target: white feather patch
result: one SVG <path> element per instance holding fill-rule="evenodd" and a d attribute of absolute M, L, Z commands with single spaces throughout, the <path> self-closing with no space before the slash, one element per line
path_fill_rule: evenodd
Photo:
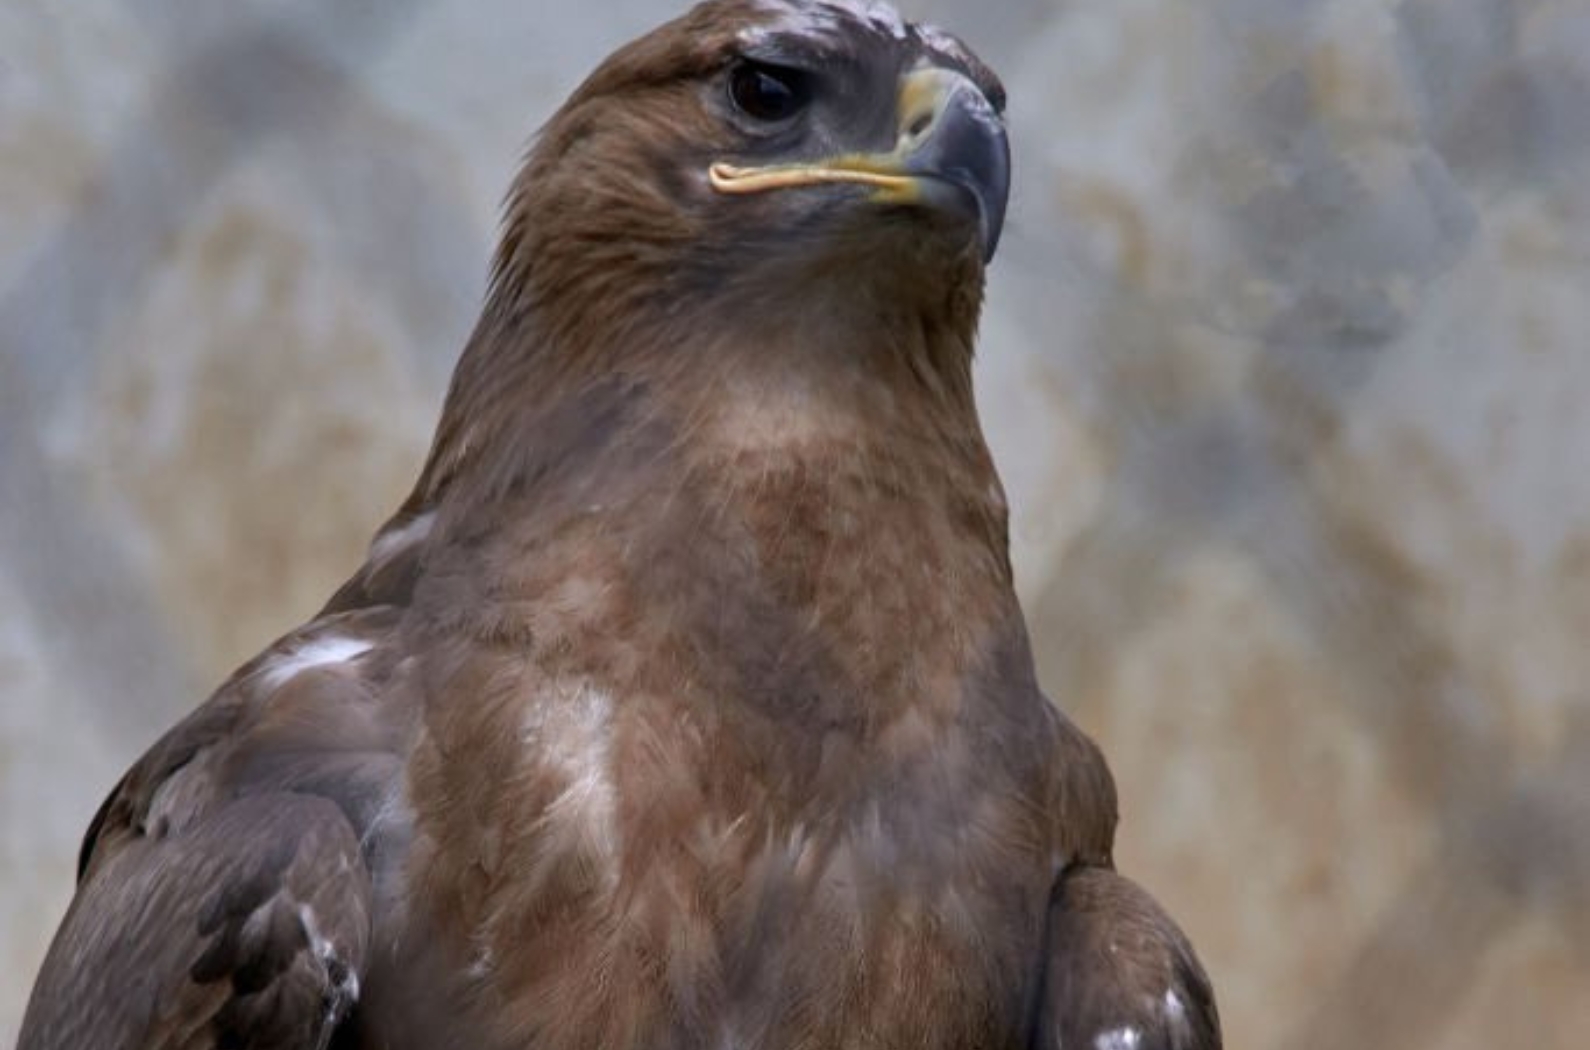
<path fill-rule="evenodd" d="M 784 0 L 763 0 L 757 6 L 770 16 L 768 21 L 741 35 L 745 44 L 754 44 L 772 34 L 819 35 L 838 36 L 857 23 L 900 40 L 907 39 L 911 29 L 893 6 L 880 0 L 825 0 L 815 3 L 791 3 Z"/>
<path fill-rule="evenodd" d="M 368 561 L 372 568 L 377 568 L 405 549 L 424 540 L 430 531 L 436 514 L 432 511 L 420 514 L 401 526 L 384 530 L 375 537 L 368 552 Z"/>
<path fill-rule="evenodd" d="M 1135 1050 L 1141 1040 L 1141 1032 L 1137 1029 L 1129 1026 L 1109 1030 L 1101 1033 L 1095 1037 L 1094 1044 L 1095 1050 Z"/>
<path fill-rule="evenodd" d="M 268 689 L 276 689 L 306 670 L 349 661 L 370 650 L 374 645 L 369 641 L 342 636 L 330 635 L 311 639 L 296 648 L 267 661 L 260 672 L 262 685 Z"/>
<path fill-rule="evenodd" d="M 618 854 L 616 793 L 610 766 L 613 698 L 603 690 L 584 684 L 530 709 L 521 736 L 532 752 L 531 760 L 557 772 L 564 786 L 546 809 L 543 819 L 549 847 L 571 850 L 603 866 L 604 875 L 611 875 Z"/>
<path fill-rule="evenodd" d="M 310 905 L 301 903 L 298 908 L 300 924 L 313 952 L 329 973 L 334 962 L 340 957 L 334 944 L 322 935 L 313 910 Z M 357 975 L 350 968 L 345 966 L 345 977 L 338 987 L 353 1001 L 357 1001 L 361 992 Z M 328 1006 L 328 1022 L 335 1020 L 335 1006 Z"/>

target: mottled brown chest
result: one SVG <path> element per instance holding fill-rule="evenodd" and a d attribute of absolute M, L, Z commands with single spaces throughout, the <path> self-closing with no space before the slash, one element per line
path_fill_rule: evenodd
<path fill-rule="evenodd" d="M 459 1004 L 490 1003 L 483 1045 L 567 1047 L 868 1045 L 1013 1046 L 1038 952 L 1053 859 L 1032 786 L 989 770 L 970 738 L 976 718 L 903 748 L 832 729 L 789 745 L 812 754 L 798 765 L 770 752 L 736 718 L 712 717 L 698 697 L 615 696 L 597 683 L 532 676 L 538 695 L 559 703 L 523 714 L 512 740 L 524 751 L 517 760 L 488 755 L 472 787 L 467 776 L 450 778 L 482 811 L 455 805 L 419 814 L 423 846 L 410 873 L 435 911 L 428 918 L 465 981 L 451 992 Z"/>
<path fill-rule="evenodd" d="M 409 869 L 417 920 L 464 979 L 446 994 L 494 1019 L 481 1045 L 568 1047 L 794 1045 L 1004 1046 L 1016 1040 L 1058 847 L 1046 816 L 1045 751 L 1053 751 L 1052 716 L 1028 679 L 1003 677 L 1006 619 L 998 600 L 1002 577 L 950 514 L 920 512 L 921 492 L 788 466 L 764 473 L 731 506 L 712 505 L 686 483 L 653 511 L 644 538 L 628 535 L 592 507 L 521 541 L 537 551 L 494 578 L 477 616 L 495 645 L 438 646 L 427 727 L 412 769 L 418 844 Z"/>

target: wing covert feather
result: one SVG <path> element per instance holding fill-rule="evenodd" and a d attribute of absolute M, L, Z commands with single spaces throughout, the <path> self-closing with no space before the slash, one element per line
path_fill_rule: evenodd
<path fill-rule="evenodd" d="M 244 797 L 219 808 L 190 828 L 167 837 L 133 839 L 97 863 L 84 881 L 47 955 L 24 1018 L 19 1050 L 175 1050 L 200 1047 L 277 1048 L 323 1047 L 357 1000 L 370 932 L 370 883 L 353 829 L 338 806 L 325 799 L 291 793 Z"/>

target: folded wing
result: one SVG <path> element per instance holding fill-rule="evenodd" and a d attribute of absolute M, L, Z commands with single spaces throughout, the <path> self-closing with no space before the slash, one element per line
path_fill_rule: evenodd
<path fill-rule="evenodd" d="M 1218 1014 L 1210 983 L 1186 936 L 1142 888 L 1106 867 L 1076 867 L 1062 874 L 1052 894 L 1048 919 L 1048 956 L 1034 1048 L 1045 1050 L 1218 1050 L 1222 1045 Z"/>
<path fill-rule="evenodd" d="M 226 805 L 177 835 L 132 840 L 90 870 L 52 946 L 30 1000 L 19 1043 L 22 1050 L 171 1050 L 189 1047 L 309 1048 L 326 1046 L 334 1029 L 356 1003 L 369 935 L 369 883 L 354 831 L 336 804 L 299 793 L 251 796 Z"/>

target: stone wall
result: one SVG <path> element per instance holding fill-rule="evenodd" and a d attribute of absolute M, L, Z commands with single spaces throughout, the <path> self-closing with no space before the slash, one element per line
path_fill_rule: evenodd
<path fill-rule="evenodd" d="M 1590 1018 L 1590 274 L 1590 0 L 925 1 L 907 8 L 961 30 L 1006 77 L 1019 167 L 1008 235 L 992 277 L 979 390 L 1014 505 L 1017 564 L 1049 691 L 1105 745 L 1123 792 L 1120 865 L 1156 890 L 1189 929 L 1215 976 L 1232 1047 L 1577 1048 Z M 661 0 L 572 5 L 533 0 L 233 0 L 13 0 L 0 7 L 0 957 L 0 1044 L 9 1044 L 42 950 L 67 901 L 80 830 L 123 767 L 233 666 L 310 612 L 351 567 L 416 470 L 448 371 L 480 297 L 497 203 L 527 136 L 600 55 L 678 8 Z"/>

